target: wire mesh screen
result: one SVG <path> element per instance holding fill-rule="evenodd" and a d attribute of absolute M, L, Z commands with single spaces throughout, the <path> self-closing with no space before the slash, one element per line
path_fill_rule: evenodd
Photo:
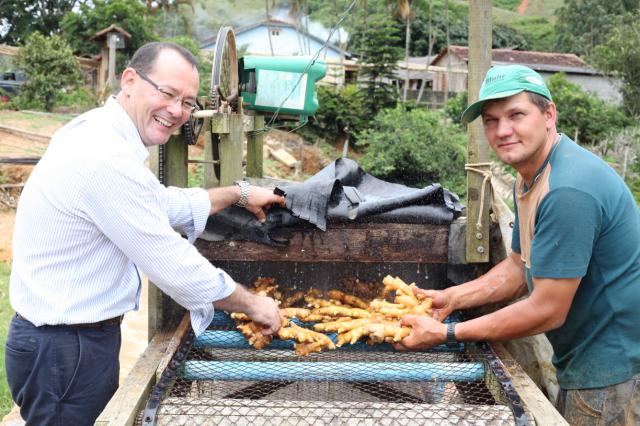
<path fill-rule="evenodd" d="M 227 315 L 218 312 L 209 329 L 195 340 L 188 338 L 164 375 L 164 383 L 151 416 L 147 410 L 137 424 L 180 425 L 351 425 L 384 424 L 392 425 L 457 424 L 497 425 L 515 423 L 511 400 L 503 390 L 484 352 L 474 345 L 461 346 L 456 350 L 440 347 L 424 352 L 397 352 L 388 344 L 369 346 L 365 343 L 344 346 L 335 350 L 301 356 L 295 355 L 292 342 L 275 339 L 266 349 L 256 350 L 250 347 Z"/>

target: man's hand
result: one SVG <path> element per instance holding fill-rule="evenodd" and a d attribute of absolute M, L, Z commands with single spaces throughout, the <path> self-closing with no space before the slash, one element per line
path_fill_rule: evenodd
<path fill-rule="evenodd" d="M 274 204 L 285 206 L 285 197 L 283 196 L 274 194 L 273 191 L 265 188 L 254 186 L 250 186 L 248 200 L 247 204 L 245 208 L 256 216 L 260 222 L 264 222 L 266 219 L 266 215 L 262 208 L 267 208 Z"/>
<path fill-rule="evenodd" d="M 280 328 L 284 320 L 276 303 L 273 299 L 265 296 L 254 295 L 254 298 L 251 303 L 251 308 L 246 313 L 251 319 L 262 327 L 262 333 L 266 335 L 271 335 L 277 332 Z"/>
<path fill-rule="evenodd" d="M 236 283 L 236 288 L 228 297 L 218 300 L 213 303 L 215 309 L 221 309 L 230 312 L 239 312 L 244 313 L 263 328 L 262 332 L 266 335 L 271 335 L 279 330 L 284 319 L 281 314 L 277 304 L 272 298 L 257 295 L 250 292 L 242 285 Z"/>
<path fill-rule="evenodd" d="M 285 197 L 280 195 L 276 195 L 272 190 L 256 186 L 249 186 L 249 192 L 247 202 L 246 209 L 255 215 L 263 223 L 266 219 L 266 215 L 262 209 L 269 207 L 274 204 L 285 206 Z M 239 201 L 241 188 L 236 185 L 207 189 L 211 203 L 210 215 L 216 214 Z"/>
<path fill-rule="evenodd" d="M 411 333 L 400 342 L 394 345 L 395 350 L 420 350 L 429 348 L 446 342 L 447 326 L 444 324 L 430 317 L 425 316 L 407 315 L 400 320 L 400 326 L 411 326 Z"/>
<path fill-rule="evenodd" d="M 415 295 L 421 294 L 432 299 L 432 317 L 438 321 L 444 321 L 454 310 L 453 304 L 450 296 L 443 291 L 435 290 L 424 290 L 416 287 L 412 287 L 413 291 Z"/>

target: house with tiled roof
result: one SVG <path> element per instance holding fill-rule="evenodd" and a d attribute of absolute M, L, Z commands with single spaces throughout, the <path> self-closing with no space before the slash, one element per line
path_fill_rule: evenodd
<path fill-rule="evenodd" d="M 556 73 L 561 72 L 565 73 L 569 81 L 592 93 L 596 94 L 603 99 L 620 105 L 622 98 L 619 88 L 621 84 L 616 80 L 606 76 L 592 68 L 576 55 L 563 53 L 528 51 L 520 51 L 508 49 L 492 49 L 492 65 L 499 65 L 516 64 L 525 65 L 535 70 L 546 80 Z M 467 76 L 469 53 L 468 47 L 452 45 L 440 52 L 431 63 L 430 69 L 433 73 L 433 90 L 442 92 L 446 90 L 456 93 L 467 90 Z"/>

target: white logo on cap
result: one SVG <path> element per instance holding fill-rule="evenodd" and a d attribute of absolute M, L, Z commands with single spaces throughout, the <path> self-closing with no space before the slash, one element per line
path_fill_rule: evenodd
<path fill-rule="evenodd" d="M 534 84 L 538 85 L 542 85 L 543 83 L 541 80 L 534 76 L 526 76 L 525 79 L 531 83 Z"/>

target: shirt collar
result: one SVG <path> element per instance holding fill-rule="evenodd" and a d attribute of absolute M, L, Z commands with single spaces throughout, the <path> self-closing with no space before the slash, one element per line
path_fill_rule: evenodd
<path fill-rule="evenodd" d="M 107 100 L 104 106 L 104 110 L 111 116 L 113 117 L 114 124 L 123 135 L 127 143 L 129 143 L 133 149 L 135 153 L 143 162 L 147 160 L 149 153 L 148 149 L 144 144 L 134 123 L 121 105 L 119 104 L 114 96 L 110 96 Z"/>
<path fill-rule="evenodd" d="M 524 193 L 525 192 L 529 191 L 535 184 L 537 180 L 549 163 L 551 158 L 553 155 L 556 149 L 560 144 L 564 137 L 563 133 L 559 133 L 557 138 L 552 147 L 547 157 L 543 163 L 540 167 L 536 172 L 532 180 L 531 187 L 528 187 L 526 181 L 522 177 Z"/>

